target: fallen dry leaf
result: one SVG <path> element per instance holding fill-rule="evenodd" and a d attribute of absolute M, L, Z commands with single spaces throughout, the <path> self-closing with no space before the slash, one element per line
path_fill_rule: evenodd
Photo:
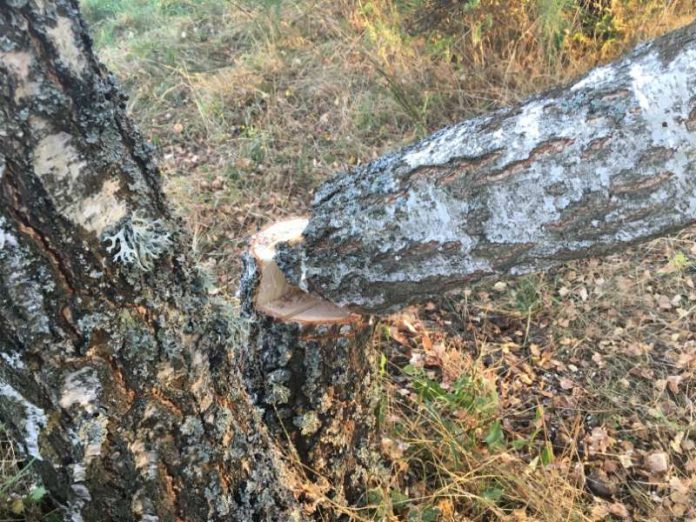
<path fill-rule="evenodd" d="M 633 461 L 632 463 L 631 455 L 629 453 L 618 455 L 619 461 L 623 467 L 627 469 L 633 466 Z"/>
<path fill-rule="evenodd" d="M 670 443 L 670 448 L 677 453 L 681 453 L 682 452 L 681 445 L 683 438 L 684 440 L 685 432 L 681 432 L 677 433 L 674 438 Z"/>
<path fill-rule="evenodd" d="M 394 327 L 390 327 L 389 331 L 390 337 L 398 343 L 405 347 L 410 348 L 411 344 L 409 338 L 401 334 L 398 329 Z"/>
<path fill-rule="evenodd" d="M 573 381 L 565 377 L 560 379 L 560 385 L 563 390 L 568 390 L 572 389 L 575 385 Z"/>
<path fill-rule="evenodd" d="M 614 502 L 608 506 L 608 510 L 610 514 L 620 518 L 630 518 L 630 514 L 628 510 L 625 505 L 619 502 Z"/>
<path fill-rule="evenodd" d="M 661 294 L 658 298 L 658 305 L 661 309 L 668 310 L 672 308 L 672 304 L 667 296 Z"/>
<path fill-rule="evenodd" d="M 654 474 L 660 474 L 666 472 L 669 468 L 669 463 L 667 454 L 663 452 L 656 452 L 647 456 L 645 460 L 647 468 Z"/>
<path fill-rule="evenodd" d="M 608 506 L 604 503 L 598 503 L 593 506 L 590 513 L 590 517 L 592 521 L 598 522 L 604 520 L 610 514 Z"/>
<path fill-rule="evenodd" d="M 679 386 L 683 379 L 683 377 L 678 375 L 674 375 L 672 376 L 668 376 L 666 380 L 667 382 L 667 386 L 672 393 L 677 394 L 678 392 Z"/>
<path fill-rule="evenodd" d="M 609 447 L 613 444 L 614 440 L 609 436 L 606 427 L 594 427 L 589 438 L 589 450 L 590 454 L 605 453 Z"/>

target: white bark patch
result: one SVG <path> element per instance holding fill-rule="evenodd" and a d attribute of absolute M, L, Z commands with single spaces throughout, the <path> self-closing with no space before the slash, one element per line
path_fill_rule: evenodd
<path fill-rule="evenodd" d="M 656 52 L 651 53 L 646 59 L 633 65 L 630 70 L 634 94 L 642 110 L 643 117 L 650 130 L 653 143 L 658 146 L 673 148 L 696 143 L 696 135 L 689 131 L 684 122 L 688 119 L 690 111 L 689 101 L 696 87 L 693 80 L 696 75 L 696 50 L 690 49 L 664 67 Z"/>
<path fill-rule="evenodd" d="M 100 235 L 103 230 L 121 220 L 127 214 L 127 208 L 125 202 L 118 200 L 115 195 L 119 188 L 119 184 L 117 180 L 107 180 L 103 185 L 101 191 L 85 199 L 78 204 L 69 206 L 65 211 L 68 217 L 88 230 Z"/>
<path fill-rule="evenodd" d="M 53 183 L 47 183 L 46 187 L 51 191 L 55 205 L 64 216 L 79 225 L 99 235 L 106 228 L 116 223 L 126 215 L 127 209 L 125 202 L 118 200 L 116 194 L 120 187 L 117 180 L 107 180 L 102 186 L 99 192 L 78 201 L 71 201 L 69 195 L 74 192 L 72 188 L 79 178 L 82 170 L 87 164 L 81 160 L 79 153 L 71 143 L 72 137 L 67 133 L 61 132 L 45 136 L 37 145 L 34 152 L 34 171 L 40 177 L 51 175 Z"/>
<path fill-rule="evenodd" d="M 0 63 L 8 69 L 9 73 L 13 75 L 17 81 L 23 82 L 28 81 L 30 69 L 33 59 L 30 53 L 22 51 L 11 51 L 9 52 L 0 52 Z"/>
<path fill-rule="evenodd" d="M 27 268 L 29 261 L 27 256 L 14 237 L 8 240 L 9 235 L 5 233 L 6 237 L 4 245 L 0 252 L 0 257 L 6 256 L 10 267 L 7 284 L 10 301 L 16 306 L 20 307 L 25 318 L 25 328 L 34 334 L 50 332 L 48 317 L 45 311 L 43 292 L 51 290 L 33 278 L 34 274 L 28 275 Z M 10 248 L 15 249 L 9 253 Z"/>
<path fill-rule="evenodd" d="M 62 408 L 68 409 L 76 405 L 82 408 L 88 413 L 94 413 L 96 410 L 98 398 L 101 388 L 96 371 L 93 368 L 87 367 L 68 375 L 61 390 L 61 396 L 59 403 Z"/>
<path fill-rule="evenodd" d="M 530 151 L 538 144 L 541 133 L 541 121 L 543 114 L 543 104 L 540 102 L 526 104 L 516 122 L 515 134 L 518 134 L 518 139 L 520 143 L 519 148 L 526 151 Z"/>
<path fill-rule="evenodd" d="M 157 381 L 163 385 L 169 384 L 176 375 L 175 371 L 172 365 L 167 362 L 165 362 L 158 366 L 157 377 Z"/>
<path fill-rule="evenodd" d="M 0 396 L 4 397 L 20 404 L 25 410 L 24 428 L 25 436 L 23 442 L 28 455 L 38 460 L 43 460 L 40 453 L 38 441 L 41 430 L 46 426 L 48 420 L 43 409 L 39 408 L 28 401 L 18 392 L 14 388 L 4 381 L 0 380 Z"/>
<path fill-rule="evenodd" d="M 208 370 L 208 359 L 201 351 L 195 350 L 192 355 L 192 373 L 196 376 L 191 386 L 191 391 L 198 401 L 201 411 L 205 411 L 212 405 L 213 401 L 212 395 L 210 391 L 212 387 Z"/>
<path fill-rule="evenodd" d="M 70 144 L 71 136 L 67 133 L 61 132 L 56 134 L 52 134 L 45 137 L 39 142 L 34 151 L 34 160 L 33 164 L 35 173 L 42 177 L 48 174 L 53 175 L 57 181 L 73 182 L 78 179 L 81 170 L 85 165 L 84 161 L 80 160 L 78 151 Z M 69 192 L 67 186 L 65 192 Z"/>
<path fill-rule="evenodd" d="M 48 35 L 58 52 L 61 62 L 77 75 L 83 72 L 86 67 L 87 63 L 83 53 L 78 47 L 76 43 L 76 36 L 73 30 L 71 21 L 66 17 L 57 17 L 57 21 L 56 26 L 47 30 Z"/>
<path fill-rule="evenodd" d="M 41 131 L 47 128 L 48 124 L 47 120 L 41 117 L 34 115 L 29 115 L 29 123 L 33 131 Z"/>
<path fill-rule="evenodd" d="M 442 136 L 443 139 L 431 144 L 431 146 L 424 147 L 419 150 L 415 150 L 403 157 L 404 161 L 413 169 L 427 165 L 437 165 L 445 163 L 454 153 L 449 151 L 447 145 L 450 139 L 454 137 L 454 133 L 448 132 Z"/>
<path fill-rule="evenodd" d="M 10 353 L 2 352 L 0 355 L 5 362 L 12 368 L 18 370 L 22 370 L 26 368 L 26 367 L 22 359 L 20 354 L 16 352 Z"/>
<path fill-rule="evenodd" d="M 10 247 L 17 247 L 18 245 L 17 241 L 14 235 L 4 229 L 3 227 L 5 224 L 5 218 L 0 216 L 0 254 L 2 254 L 4 250 L 9 250 Z"/>
<path fill-rule="evenodd" d="M 479 120 L 465 121 L 453 127 L 444 129 L 435 135 L 432 140 L 419 144 L 414 145 L 414 149 L 402 157 L 403 161 L 412 169 L 424 166 L 441 165 L 446 163 L 453 158 L 459 156 L 465 151 L 469 157 L 475 157 L 486 153 L 485 143 L 481 144 L 475 142 L 470 138 L 477 135 L 476 127 L 488 123 L 490 118 L 483 118 Z"/>
<path fill-rule="evenodd" d="M 14 98 L 16 102 L 23 97 L 35 95 L 39 93 L 39 83 L 30 80 L 30 71 L 33 59 L 30 53 L 22 51 L 12 51 L 10 52 L 0 52 L 0 63 L 6 67 L 15 80 L 15 87 Z"/>
<path fill-rule="evenodd" d="M 86 469 L 84 465 L 78 463 L 73 465 L 72 468 L 73 482 L 84 482 L 86 479 Z"/>
<path fill-rule="evenodd" d="M 538 194 L 541 184 L 525 183 L 518 186 L 502 186 L 490 191 L 490 206 L 497 210 L 486 223 L 486 238 L 493 243 L 518 243 L 538 241 L 543 232 L 543 224 L 558 218 L 558 214 L 553 197 Z M 510 204 L 514 201 L 522 201 L 526 204 Z"/>
<path fill-rule="evenodd" d="M 80 470 L 84 471 L 84 466 L 76 463 L 73 468 L 73 477 L 74 481 L 71 487 L 74 494 L 74 497 L 69 504 L 67 512 L 70 522 L 84 522 L 82 514 L 82 509 L 92 500 L 91 495 L 85 484 L 78 477 L 82 474 Z"/>
<path fill-rule="evenodd" d="M 101 455 L 101 448 L 106 437 L 108 420 L 106 416 L 99 414 L 99 399 L 102 389 L 96 369 L 89 367 L 85 367 L 67 376 L 61 389 L 60 406 L 65 409 L 80 409 L 87 415 L 80 415 L 77 424 L 77 437 L 84 452 L 84 464 L 88 465 L 92 459 Z"/>
<path fill-rule="evenodd" d="M 38 95 L 40 92 L 40 84 L 37 82 L 26 82 L 17 86 L 14 95 L 15 102 L 23 98 Z"/>
<path fill-rule="evenodd" d="M 609 65 L 594 69 L 583 78 L 571 87 L 571 92 L 573 92 L 587 88 L 592 89 L 597 89 L 611 84 L 616 79 L 616 71 L 614 65 Z"/>
<path fill-rule="evenodd" d="M 129 449 L 133 455 L 136 468 L 148 479 L 153 480 L 157 478 L 157 452 L 155 451 L 148 450 L 144 442 L 140 440 L 137 440 L 129 445 Z"/>
<path fill-rule="evenodd" d="M 432 241 L 443 243 L 452 241 L 467 242 L 468 238 L 461 235 L 457 229 L 457 225 L 460 221 L 461 217 L 468 210 L 466 202 L 454 201 L 443 191 L 431 185 L 424 186 L 426 187 L 409 190 L 405 203 L 405 217 L 399 220 L 399 227 L 408 240 L 415 240 L 425 242 Z M 385 245 L 390 248 L 394 245 Z"/>

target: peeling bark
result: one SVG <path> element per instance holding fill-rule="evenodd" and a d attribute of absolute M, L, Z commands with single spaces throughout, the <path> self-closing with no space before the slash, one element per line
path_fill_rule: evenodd
<path fill-rule="evenodd" d="M 279 452 L 244 389 L 234 344 L 229 341 L 236 317 L 227 305 L 209 300 L 188 253 L 189 239 L 167 210 L 150 150 L 125 114 L 123 94 L 96 61 L 74 0 L 20 1 L 0 3 L 0 421 L 14 433 L 54 499 L 64 507 L 67 520 L 197 520 L 301 520 L 301 512 L 293 494 L 297 479 L 282 465 Z"/>
<path fill-rule="evenodd" d="M 571 86 L 532 98 L 519 106 L 499 111 L 446 128 L 415 144 L 327 181 L 317 192 L 302 244 L 280 246 L 276 260 L 290 281 L 337 304 L 375 313 L 384 313 L 417 301 L 422 301 L 486 276 L 537 271 L 574 259 L 611 253 L 635 243 L 672 232 L 696 221 L 696 23 L 639 47 L 620 61 L 596 69 Z"/>
<path fill-rule="evenodd" d="M 240 293 L 244 312 L 249 327 L 248 342 L 242 345 L 241 359 L 246 383 L 254 401 L 263 411 L 263 419 L 279 443 L 291 446 L 317 493 L 339 504 L 355 504 L 364 499 L 367 487 L 379 474 L 380 467 L 379 458 L 373 450 L 377 434 L 376 415 L 379 399 L 379 384 L 377 376 L 377 353 L 371 343 L 373 326 L 370 318 L 349 313 L 286 284 L 272 259 L 274 244 L 284 237 L 273 237 L 273 231 L 295 222 L 291 230 L 299 233 L 305 225 L 304 219 L 277 224 L 254 236 L 249 254 L 245 256 Z"/>

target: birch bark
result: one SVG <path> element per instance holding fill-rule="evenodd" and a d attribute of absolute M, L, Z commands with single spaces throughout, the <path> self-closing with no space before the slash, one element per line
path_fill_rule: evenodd
<path fill-rule="evenodd" d="M 573 85 L 534 97 L 523 104 L 454 125 L 403 149 L 326 181 L 316 194 L 302 244 L 279 246 L 278 263 L 291 281 L 339 305 L 380 314 L 429 298 L 484 277 L 544 270 L 568 260 L 611 253 L 635 243 L 678 230 L 696 221 L 696 23 L 636 48 L 622 60 L 593 70 Z"/>

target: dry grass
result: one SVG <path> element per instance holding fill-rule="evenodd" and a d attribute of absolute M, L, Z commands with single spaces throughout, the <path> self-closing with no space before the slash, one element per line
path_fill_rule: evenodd
<path fill-rule="evenodd" d="M 423 509 L 423 502 L 439 508 L 443 520 L 606 520 L 611 519 L 690 521 L 696 514 L 696 437 L 694 415 L 696 372 L 696 232 L 692 230 L 671 239 L 662 239 L 613 257 L 571 264 L 550 274 L 477 285 L 451 301 L 413 310 L 391 319 L 382 345 L 393 365 L 390 415 L 386 417 L 386 455 L 394 464 L 393 489 L 410 495 L 412 509 Z M 462 374 L 472 383 L 468 400 L 456 405 L 436 389 L 443 386 L 451 397 Z M 422 379 L 430 386 L 423 392 Z M 491 401 L 491 385 L 497 400 Z"/>
<path fill-rule="evenodd" d="M 37 478 L 32 468 L 32 463 L 25 458 L 19 451 L 15 442 L 5 430 L 4 426 L 0 425 L 0 522 L 44 521 L 49 522 L 59 522 L 61 519 L 52 502 L 46 495 L 45 489 L 37 483 Z"/>
<path fill-rule="evenodd" d="M 236 290 L 239 254 L 249 234 L 270 221 L 306 212 L 312 189 L 328 175 L 365 161 L 445 125 L 522 99 L 531 94 L 571 80 L 595 65 L 618 56 L 637 41 L 656 36 L 693 19 L 696 9 L 690 0 L 355 0 L 235 0 L 82 0 L 82 4 L 102 58 L 130 93 L 129 109 L 158 148 L 168 194 L 190 228 L 199 262 L 216 269 L 219 293 L 230 295 Z M 357 520 L 466 521 L 692 520 L 695 516 L 696 458 L 693 410 L 696 358 L 693 232 L 659 241 L 606 260 L 577 263 L 551 274 L 476 286 L 459 296 L 386 320 L 378 339 L 385 354 L 382 451 L 393 472 L 389 482 L 367 494 L 361 509 L 335 508 Z M 656 471 L 657 453 L 666 455 L 667 470 Z"/>

